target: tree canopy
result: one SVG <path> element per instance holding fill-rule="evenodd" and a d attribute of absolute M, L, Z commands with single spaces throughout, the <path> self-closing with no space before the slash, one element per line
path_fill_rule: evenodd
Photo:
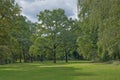
<path fill-rule="evenodd" d="M 87 56 L 90 54 L 94 54 L 93 55 L 98 57 L 104 60 L 108 59 L 120 59 L 120 26 L 120 14 L 119 16 L 120 8 L 119 10 L 120 4 L 119 6 L 120 1 L 118 0 L 85 0 L 78 0 L 78 2 L 79 18 L 80 22 L 82 31 L 81 35 L 82 34 L 79 38 L 78 41 L 80 48 L 79 48 L 81 52 Z M 91 53 L 88 53 L 89 52 Z"/>
<path fill-rule="evenodd" d="M 34 23 L 28 20 L 26 16 L 21 15 L 21 7 L 13 0 L 1 0 L 0 3 L 0 64 L 3 64 L 17 62 L 32 62 L 38 60 L 42 61 L 45 60 L 53 60 L 54 63 L 56 63 L 56 60 L 64 60 L 68 63 L 68 60 L 82 59 L 86 59 L 96 61 L 97 61 L 120 60 L 120 4 L 120 0 L 78 0 L 77 8 L 78 14 L 78 19 L 76 19 L 68 18 L 64 10 L 59 8 L 57 9 L 40 11 L 37 16 L 38 18 L 38 22 Z"/>

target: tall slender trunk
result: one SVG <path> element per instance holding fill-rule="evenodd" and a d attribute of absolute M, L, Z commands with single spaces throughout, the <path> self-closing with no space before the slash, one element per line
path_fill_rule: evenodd
<path fill-rule="evenodd" d="M 25 51 L 23 48 L 23 56 L 24 62 L 26 62 L 26 58 Z"/>
<path fill-rule="evenodd" d="M 31 53 L 30 58 L 31 64 L 33 61 L 33 53 L 32 55 Z"/>
<path fill-rule="evenodd" d="M 3 60 L 1 56 L 0 57 L 0 65 L 4 64 L 3 63 Z"/>
<path fill-rule="evenodd" d="M 53 55 L 53 63 L 56 63 L 56 46 L 54 44 Z"/>
<path fill-rule="evenodd" d="M 44 56 L 40 55 L 40 61 L 43 62 L 43 57 Z"/>
<path fill-rule="evenodd" d="M 68 54 L 65 48 L 65 60 L 67 64 L 68 62 Z"/>
<path fill-rule="evenodd" d="M 19 61 L 21 64 L 22 60 L 22 50 L 23 52 L 22 48 L 23 50 L 22 46 L 22 42 L 20 41 L 21 48 L 19 57 Z"/>
<path fill-rule="evenodd" d="M 21 64 L 22 60 L 22 53 L 20 53 L 19 59 L 20 59 L 19 61 Z"/>
<path fill-rule="evenodd" d="M 53 60 L 54 58 L 53 62 L 56 63 L 56 54 L 57 53 L 53 52 L 54 55 L 52 56 L 54 57 Z"/>

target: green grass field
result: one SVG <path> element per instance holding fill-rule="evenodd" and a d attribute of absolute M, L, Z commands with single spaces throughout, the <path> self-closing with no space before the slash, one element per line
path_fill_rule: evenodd
<path fill-rule="evenodd" d="M 70 62 L 66 64 L 67 63 L 61 62 L 57 62 L 59 63 L 54 64 L 51 62 L 35 63 L 21 63 L 20 65 L 20 63 L 4 65 L 0 65 L 0 80 L 120 80 L 120 65 L 109 64 L 101 63 L 92 63 L 84 61 L 79 61 L 81 62 L 75 61 L 77 62 L 73 61 L 75 62 Z"/>

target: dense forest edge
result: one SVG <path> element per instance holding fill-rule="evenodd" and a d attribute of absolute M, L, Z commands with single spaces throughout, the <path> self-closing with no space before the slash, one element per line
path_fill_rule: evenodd
<path fill-rule="evenodd" d="M 20 62 L 20 63 L 25 62 L 25 63 L 29 62 L 38 61 L 44 62 L 43 61 L 53 60 L 53 63 L 56 63 L 57 60 L 65 60 L 66 64 L 69 60 L 89 60 L 95 62 L 103 62 L 116 60 L 114 61 L 120 61 L 120 4 L 120 0 L 78 0 L 77 8 L 78 14 L 78 19 L 75 19 L 69 18 L 65 15 L 65 11 L 64 10 L 59 8 L 57 9 L 40 11 L 37 16 L 38 20 L 38 22 L 34 23 L 27 19 L 26 16 L 21 15 L 21 8 L 16 2 L 15 4 L 15 0 L 0 0 L 0 64 L 6 64 Z"/>

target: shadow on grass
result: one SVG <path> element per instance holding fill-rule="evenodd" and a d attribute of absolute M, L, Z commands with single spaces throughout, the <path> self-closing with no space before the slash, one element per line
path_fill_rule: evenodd
<path fill-rule="evenodd" d="M 81 63 L 83 64 L 86 63 L 84 64 L 89 63 L 95 63 L 91 61 L 69 61 L 69 63 L 76 64 L 77 63 Z"/>
<path fill-rule="evenodd" d="M 43 77 L 40 78 L 46 80 L 50 80 L 51 77 L 51 80 L 75 80 L 73 79 L 77 76 L 85 76 L 83 77 L 87 76 L 88 77 L 96 75 L 91 73 L 85 72 L 77 72 L 83 69 L 78 68 L 80 69 L 72 67 L 42 67 L 42 69 L 41 67 L 39 71 L 42 72 L 39 74 Z M 42 76 L 44 76 L 45 74 L 45 77 Z M 47 78 L 49 79 L 46 79 Z"/>
<path fill-rule="evenodd" d="M 74 73 L 73 76 L 82 76 L 86 77 L 84 76 L 90 76 L 88 77 L 93 76 L 97 75 L 89 72 L 76 72 L 78 73 Z"/>
<path fill-rule="evenodd" d="M 69 66 L 53 65 L 48 65 L 44 66 L 38 65 L 31 65 L 31 66 L 27 64 L 27 65 L 25 64 L 24 66 L 18 65 L 20 66 L 16 65 L 19 67 L 9 66 L 7 67 L 3 66 L 5 67 L 0 67 L 0 80 L 74 80 L 74 78 L 78 76 L 82 76 L 86 77 L 86 76 L 88 77 L 96 75 L 88 72 L 84 72 L 83 73 L 82 68 L 77 68 Z M 6 76 L 8 77 L 5 77 Z"/>

